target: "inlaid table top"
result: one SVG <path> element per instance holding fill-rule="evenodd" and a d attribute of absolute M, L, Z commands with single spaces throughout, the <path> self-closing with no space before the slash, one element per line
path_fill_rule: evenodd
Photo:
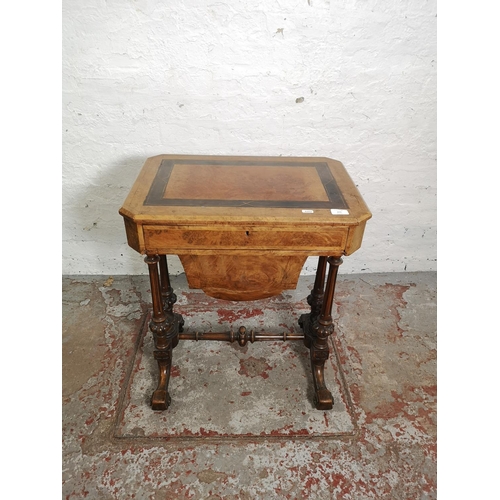
<path fill-rule="evenodd" d="M 348 255 L 359 247 L 366 222 L 372 215 L 341 162 L 327 158 L 305 157 L 255 157 L 168 155 L 160 155 L 147 159 L 120 211 L 125 220 L 129 245 L 141 253 L 173 253 L 203 249 L 203 238 L 199 235 L 195 238 L 197 242 L 189 241 L 189 233 L 184 243 L 179 233 L 171 232 L 176 227 L 185 232 L 188 226 L 201 230 L 204 225 L 209 232 L 226 227 L 232 233 L 219 239 L 218 249 L 230 252 L 239 248 L 312 253 L 318 255 L 339 253 Z M 285 238 L 291 230 L 306 233 L 306 237 Z M 169 234 L 160 234 L 162 225 Z M 271 236 L 270 231 L 283 233 Z M 241 229 L 237 237 L 234 229 Z"/>

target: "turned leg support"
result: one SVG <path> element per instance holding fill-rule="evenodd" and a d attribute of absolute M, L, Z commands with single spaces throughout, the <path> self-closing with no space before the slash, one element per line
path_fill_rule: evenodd
<path fill-rule="evenodd" d="M 173 313 L 173 305 L 177 302 L 177 297 L 172 288 L 170 282 L 167 259 L 165 255 L 159 255 L 160 284 L 163 308 L 165 314 L 167 318 L 171 318 L 172 320 L 177 320 L 179 326 L 177 331 L 182 333 L 183 329 L 184 321 L 181 315 Z M 173 340 L 172 348 L 176 347 L 179 340 L 178 334 Z"/>
<path fill-rule="evenodd" d="M 323 303 L 325 278 L 326 272 L 327 258 L 323 256 L 319 257 L 315 280 L 314 286 L 312 292 L 307 298 L 307 302 L 311 307 L 311 312 L 309 316 L 309 321 L 312 322 L 319 317 Z M 306 334 L 304 337 L 304 343 L 308 349 L 311 347 L 311 338 Z M 299 321 L 300 326 L 303 328 L 302 317 Z"/>
<path fill-rule="evenodd" d="M 299 323 L 304 331 L 304 343 L 310 350 L 311 365 L 315 392 L 315 405 L 318 410 L 327 410 L 333 408 L 333 396 L 326 386 L 324 378 L 324 365 L 329 356 L 328 338 L 333 332 L 334 328 L 331 313 L 338 269 L 343 260 L 339 257 L 320 257 L 317 270 L 314 288 L 307 300 L 311 308 L 311 313 L 300 316 Z M 326 289 L 323 291 L 327 261 L 329 265 Z"/>
<path fill-rule="evenodd" d="M 163 410 L 167 409 L 171 401 L 168 389 L 172 360 L 172 350 L 178 342 L 179 326 L 183 321 L 181 316 L 173 313 L 172 308 L 176 298 L 170 286 L 166 256 L 147 255 L 145 261 L 148 265 L 150 280 L 153 310 L 152 319 L 149 326 L 154 338 L 155 347 L 154 356 L 157 361 L 159 369 L 159 378 L 158 385 L 152 396 L 151 406 L 153 410 Z"/>

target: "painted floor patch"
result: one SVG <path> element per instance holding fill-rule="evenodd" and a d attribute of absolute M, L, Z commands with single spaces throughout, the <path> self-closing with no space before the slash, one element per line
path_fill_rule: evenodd
<path fill-rule="evenodd" d="M 150 409 L 150 398 L 157 381 L 157 366 L 153 356 L 153 342 L 152 337 L 146 325 L 141 334 L 141 341 L 133 361 L 133 369 L 124 390 L 124 397 L 114 437 L 171 439 L 182 438 L 239 438 L 266 439 L 270 437 L 340 437 L 354 434 L 356 426 L 336 357 L 332 347 L 330 358 L 325 366 L 325 377 L 327 385 L 334 397 L 334 408 L 328 411 L 318 411 L 313 406 L 313 385 L 308 350 L 301 341 L 273 342 L 257 342 L 242 348 L 237 345 L 224 342 L 180 340 L 173 353 L 173 365 L 169 387 L 172 403 L 168 410 L 159 413 Z"/>

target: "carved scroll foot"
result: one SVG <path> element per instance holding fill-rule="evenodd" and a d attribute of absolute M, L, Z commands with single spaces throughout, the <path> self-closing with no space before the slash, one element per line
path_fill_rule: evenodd
<path fill-rule="evenodd" d="M 318 325 L 314 324 L 315 334 L 315 338 L 311 341 L 310 355 L 313 379 L 315 391 L 314 403 L 318 410 L 330 410 L 333 406 L 333 396 L 326 386 L 324 374 L 325 363 L 329 356 L 328 336 L 333 332 L 333 325 Z"/>
<path fill-rule="evenodd" d="M 153 410 L 166 410 L 169 406 L 171 402 L 171 398 L 168 392 L 168 384 L 170 376 L 171 362 L 171 353 L 169 353 L 168 359 L 160 359 L 157 352 L 155 352 L 155 357 L 158 361 L 159 373 L 159 380 L 157 389 L 154 392 L 151 399 L 151 406 Z M 162 352 L 160 355 L 167 354 Z"/>
<path fill-rule="evenodd" d="M 151 406 L 152 410 L 161 411 L 166 410 L 169 406 L 171 402 L 171 398 L 168 392 L 161 389 L 157 389 L 153 394 L 151 401 Z"/>
<path fill-rule="evenodd" d="M 333 408 L 333 397 L 331 393 L 328 389 L 324 388 L 317 391 L 314 397 L 314 402 L 316 409 L 321 410 L 329 410 Z"/>
<path fill-rule="evenodd" d="M 159 323 L 154 321 L 154 318 L 150 323 L 150 329 L 153 334 L 155 346 L 154 357 L 158 363 L 159 375 L 157 387 L 152 396 L 151 401 L 151 406 L 153 410 L 165 410 L 169 407 L 171 400 L 168 390 L 172 361 L 172 351 L 179 341 L 179 330 L 180 324 L 183 320 L 181 314 L 173 314 L 174 323 L 170 323 L 166 320 Z"/>
<path fill-rule="evenodd" d="M 310 356 L 313 382 L 315 394 L 314 397 L 314 404 L 317 410 L 328 410 L 333 408 L 333 396 L 326 386 L 324 375 L 325 363 L 329 356 L 328 337 L 333 332 L 333 325 L 327 325 L 323 326 L 319 325 L 317 321 L 311 322 L 311 314 L 302 314 L 299 320 L 299 324 L 303 330 L 304 334 L 304 343 L 310 350 Z"/>
<path fill-rule="evenodd" d="M 175 339 L 178 338 L 178 323 L 168 324 L 167 322 L 159 323 L 151 321 L 150 328 L 153 334 L 155 343 L 154 358 L 157 360 L 159 372 L 158 385 L 152 396 L 151 405 L 153 410 L 166 410 L 172 401 L 168 392 L 168 387 L 170 376 L 172 360 L 172 350 Z"/>

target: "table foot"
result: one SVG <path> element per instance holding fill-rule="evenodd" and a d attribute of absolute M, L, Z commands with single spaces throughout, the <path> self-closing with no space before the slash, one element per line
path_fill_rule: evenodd
<path fill-rule="evenodd" d="M 324 375 L 324 371 L 325 363 L 329 357 L 328 336 L 333 333 L 333 325 L 323 325 L 315 321 L 313 324 L 313 339 L 311 342 L 310 355 L 315 395 L 314 401 L 315 405 L 318 410 L 330 410 L 333 406 L 333 398 L 331 393 L 326 386 Z"/>
<path fill-rule="evenodd" d="M 317 320 L 311 321 L 311 314 L 303 314 L 299 319 L 299 324 L 304 332 L 304 343 L 310 350 L 310 355 L 312 375 L 315 394 L 314 397 L 314 404 L 317 410 L 327 410 L 332 409 L 334 401 L 331 393 L 326 386 L 324 375 L 325 363 L 329 356 L 328 336 L 333 332 L 333 325 L 320 325 Z"/>
<path fill-rule="evenodd" d="M 327 388 L 317 391 L 314 397 L 314 402 L 316 409 L 321 410 L 329 410 L 333 408 L 333 397 L 330 391 Z"/>
<path fill-rule="evenodd" d="M 152 331 L 155 343 L 154 357 L 158 364 L 159 375 L 157 387 L 152 396 L 151 401 L 151 406 L 153 410 L 166 410 L 171 403 L 171 399 L 168 390 L 172 361 L 172 350 L 178 340 L 178 324 L 176 320 L 173 324 L 169 324 L 165 321 L 162 323 L 155 323 L 153 319 L 150 324 L 150 330 Z"/>
<path fill-rule="evenodd" d="M 157 389 L 153 394 L 151 401 L 151 407 L 153 410 L 160 411 L 166 410 L 170 406 L 171 400 L 170 396 L 168 392 L 164 390 Z"/>
<path fill-rule="evenodd" d="M 153 410 L 166 410 L 172 401 L 168 391 L 172 362 L 172 352 L 179 340 L 179 333 L 180 323 L 184 323 L 181 314 L 173 314 L 174 322 L 170 323 L 166 320 L 160 323 L 156 323 L 153 319 L 150 323 L 150 329 L 154 337 L 155 349 L 153 353 L 155 359 L 158 365 L 158 384 L 151 398 L 151 406 Z"/>

